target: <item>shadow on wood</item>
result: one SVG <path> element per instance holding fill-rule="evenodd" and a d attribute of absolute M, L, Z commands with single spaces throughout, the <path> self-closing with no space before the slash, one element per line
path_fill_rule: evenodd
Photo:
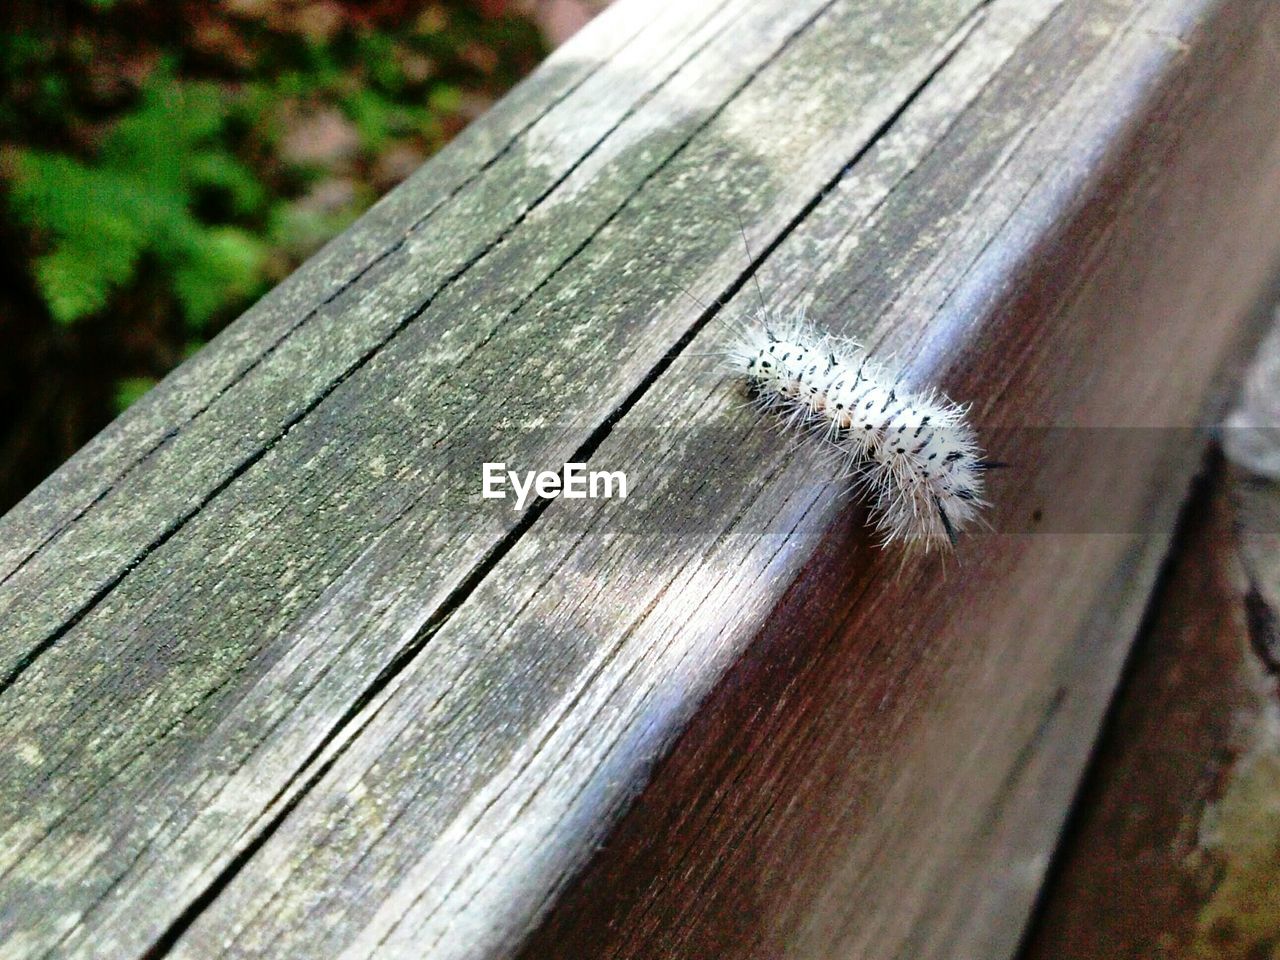
<path fill-rule="evenodd" d="M 1202 449 L 1196 418 L 1280 250 L 1280 113 L 1275 106 L 1279 9 L 1263 0 L 887 0 L 622 2 L 562 49 L 529 83 L 128 414 L 1 522 L 0 653 L 8 680 L 0 694 L 0 920 L 4 957 L 407 956 L 690 956 L 1002 956 L 1012 951 Z M 730 334 L 716 319 L 750 312 L 757 272 L 778 309 L 804 303 L 824 325 L 898 358 L 906 378 L 971 402 L 987 448 L 1014 467 L 993 480 L 995 532 L 965 539 L 956 558 L 907 563 L 873 550 L 818 449 L 785 446 L 750 415 L 711 357 Z M 636 492 L 625 501 L 539 501 L 522 512 L 479 497 L 481 461 L 545 470 L 573 460 L 627 473 Z M 736 215 L 744 220 L 756 261 L 746 263 Z"/>

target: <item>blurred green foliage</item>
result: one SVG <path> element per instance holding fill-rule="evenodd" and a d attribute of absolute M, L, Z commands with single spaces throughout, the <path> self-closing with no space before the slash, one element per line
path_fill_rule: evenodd
<path fill-rule="evenodd" d="M 31 263 L 38 288 L 55 322 L 70 323 L 104 310 L 114 291 L 130 282 L 144 256 L 152 259 L 192 330 L 198 331 L 224 307 L 239 304 L 262 285 L 267 242 L 239 225 L 204 221 L 197 214 L 197 202 L 205 194 L 223 193 L 225 208 L 235 217 L 251 217 L 267 206 L 269 193 L 253 172 L 221 143 L 229 108 L 216 86 L 206 83 L 178 83 L 167 69 L 150 78 L 136 109 L 119 119 L 103 138 L 96 157 L 86 162 L 63 153 L 18 148 L 13 157 L 12 207 L 21 224 L 40 238 L 43 251 Z"/>
<path fill-rule="evenodd" d="M 163 375 L 443 144 L 537 62 L 545 52 L 536 26 L 493 0 L 486 1 L 194 0 L 13 0 L 0 36 L 0 243 L 5 252 L 0 293 L 0 412 L 10 420 L 0 441 L 0 461 L 35 457 L 37 480 Z M 0 509 L 16 497 L 0 488 Z"/>

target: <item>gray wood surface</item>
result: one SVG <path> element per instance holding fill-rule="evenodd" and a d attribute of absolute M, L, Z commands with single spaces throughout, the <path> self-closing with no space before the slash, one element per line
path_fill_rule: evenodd
<path fill-rule="evenodd" d="M 997 956 L 1013 943 L 1147 591 L 1200 444 L 1184 431 L 1132 430 L 1111 450 L 1096 429 L 1190 424 L 1280 248 L 1280 118 L 1274 109 L 1276 8 L 1263 0 L 732 0 L 622 1 L 470 131 L 124 417 L 0 523 L 0 957 L 510 957 L 537 926 L 528 956 Z M 968 537 L 958 560 L 905 564 L 875 551 L 816 450 L 787 444 L 751 417 L 710 356 L 730 335 L 713 317 L 751 309 L 753 269 L 775 306 L 803 303 L 828 326 L 899 357 L 909 377 L 972 401 L 992 452 L 1018 466 L 995 480 L 995 534 Z M 479 496 L 481 461 L 545 470 L 574 459 L 629 473 L 630 500 L 538 502 L 522 513 Z M 637 793 L 614 841 L 592 856 Z"/>

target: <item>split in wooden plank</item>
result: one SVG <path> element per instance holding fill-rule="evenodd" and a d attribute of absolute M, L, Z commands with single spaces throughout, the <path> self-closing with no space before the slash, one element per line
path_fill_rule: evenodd
<path fill-rule="evenodd" d="M 44 532 L 49 506 L 87 499 L 88 504 L 30 546 L 9 553 L 16 566 L 5 572 L 0 592 L 0 686 L 4 686 L 113 588 L 125 575 L 270 451 L 281 438 L 376 354 L 408 323 L 436 320 L 421 315 L 431 303 L 488 254 L 492 254 L 537 206 L 570 188 L 569 180 L 592 156 L 662 109 L 651 101 L 670 79 L 736 20 L 733 7 L 709 0 L 662 20 L 625 49 L 649 53 L 645 71 L 616 56 L 609 70 L 596 70 L 564 94 L 557 64 L 545 69 L 547 106 L 488 162 L 476 162 L 471 178 L 455 182 L 450 163 L 458 151 L 446 153 L 430 166 L 439 176 L 416 176 L 375 211 L 329 250 L 370 243 L 376 249 L 363 268 L 307 310 L 294 301 L 276 308 L 274 294 L 161 386 L 154 396 L 91 447 L 86 463 L 78 459 L 8 516 L 3 542 L 24 543 L 24 528 Z M 333 287 L 327 250 L 285 287 L 302 296 Z M 168 398 L 200 406 L 176 419 Z M 92 486 L 77 495 L 66 487 L 84 478 Z M 125 461 L 121 470 L 97 457 L 98 453 Z M 395 233 L 382 225 L 394 208 Z M 545 278 L 534 265 L 531 286 Z M 423 207 L 413 220 L 412 196 Z M 349 271 L 347 249 L 338 266 Z M 442 197 L 437 184 L 453 184 Z"/>
<path fill-rule="evenodd" d="M 1005 945 L 1037 879 L 1035 868 L 1080 762 L 1079 733 L 1095 725 L 1193 450 L 1151 447 L 1126 464 L 1047 444 L 1041 431 L 1012 431 L 1005 445 L 1026 472 L 999 492 L 1004 530 L 1044 508 L 1045 524 L 1063 531 L 1079 498 L 1105 490 L 1132 533 L 974 539 L 961 574 L 926 565 L 895 581 L 805 450 L 787 453 L 730 405 L 699 353 L 723 335 L 675 287 L 715 298 L 747 279 L 732 211 L 742 207 L 779 304 L 807 296 L 830 324 L 901 352 L 911 375 L 981 401 L 986 419 L 1093 426 L 1160 425 L 1188 420 L 1270 252 L 1277 131 L 1263 99 L 1275 77 L 1251 24 L 1275 15 L 1259 4 L 1026 2 L 976 3 L 751 7 L 755 28 L 712 40 L 602 167 L 572 178 L 269 450 L 136 566 L 1 696 L 6 839 L 23 844 L 3 883 L 10 954 L 136 956 L 157 944 L 178 954 L 509 953 L 568 881 L 708 690 L 746 709 L 701 717 L 624 826 L 649 823 L 663 788 L 677 785 L 686 833 L 640 832 L 640 855 L 624 845 L 613 902 L 586 876 L 580 895 L 617 912 L 555 910 L 544 935 L 562 951 L 610 936 L 616 956 L 722 937 L 750 891 L 750 927 L 723 944 L 725 957 L 784 940 L 811 956 L 864 946 L 866 955 L 942 955 L 943 945 Z M 645 497 L 582 515 L 561 501 L 517 519 L 472 502 L 481 459 L 506 442 L 506 458 L 540 465 L 588 454 L 659 479 Z M 422 299 L 408 255 L 386 258 L 346 304 L 403 321 Z M 1241 107 L 1228 118 L 1204 106 L 1225 90 Z M 1202 225 L 1197 238 L 1167 230 L 1184 217 Z M 1224 136 L 1240 147 L 1228 158 L 1208 148 Z M 866 817 L 878 803 L 903 813 L 895 820 Z M 746 649 L 731 686 L 715 685 Z"/>
<path fill-rule="evenodd" d="M 971 396 L 992 390 L 991 375 L 971 362 L 1001 356 L 996 391 L 1025 404 L 1018 415 L 1077 427 L 1078 443 L 1052 449 L 1063 433 L 1011 430 L 1007 450 L 1030 474 L 1000 490 L 1003 530 L 1039 521 L 1051 532 L 975 543 L 962 574 L 927 565 L 895 580 L 822 487 L 819 456 L 779 448 L 731 407 L 703 359 L 726 334 L 707 326 L 592 451 L 597 461 L 666 480 L 646 497 L 586 515 L 560 501 L 547 508 L 362 717 L 356 735 L 325 756 L 314 786 L 174 946 L 176 956 L 335 952 L 347 956 L 508 956 L 583 863 L 701 699 L 765 630 L 585 878 L 528 946 L 528 956 L 771 956 L 786 946 L 799 955 L 1006 955 L 1014 946 L 1090 740 L 1134 630 L 1201 445 L 1173 426 L 1193 422 L 1213 371 L 1277 251 L 1272 246 L 1240 275 L 1236 249 L 1170 236 L 1165 225 L 1193 215 L 1215 235 L 1269 236 L 1254 184 L 1280 170 L 1275 119 L 1247 159 L 1215 170 L 1220 191 L 1186 190 L 1223 133 L 1214 103 L 1224 87 L 1265 117 L 1265 44 L 1241 44 L 1257 6 L 1201 7 L 1189 25 L 1164 6 L 1094 3 L 1042 8 L 1017 31 L 991 13 L 1009 65 L 978 40 L 964 46 L 835 190 L 789 234 L 764 265 L 779 304 L 809 299 L 816 314 L 908 357 L 914 377 L 939 375 Z M 1097 428 L 1156 433 L 1120 452 L 1089 448 Z M 1070 512 L 1092 500 L 1112 506 L 1103 524 Z M 755 291 L 742 291 L 725 311 L 744 313 Z M 1181 28 L 1197 58 L 1166 43 Z M 1049 163 L 1074 151 L 1087 158 L 1073 169 Z M 1080 268 L 1063 277 L 1049 265 L 1066 260 Z"/>
<path fill-rule="evenodd" d="M 128 473 L 144 462 L 277 349 L 288 336 L 400 246 L 408 235 L 423 228 L 440 208 L 478 180 L 509 153 L 520 150 L 528 131 L 574 93 L 600 104 L 607 99 L 596 75 L 603 64 L 630 46 L 674 45 L 679 38 L 670 32 L 673 4 L 667 0 L 642 11 L 638 5 L 619 5 L 584 30 L 571 45 L 556 52 L 534 78 L 518 86 L 487 113 L 483 123 L 470 126 L 406 184 L 386 196 L 353 227 L 267 295 L 218 338 L 218 344 L 189 361 L 84 448 L 17 509 L 0 518 L 0 581 L 6 579 L 108 494 Z M 482 189 L 499 193 L 506 178 L 488 177 Z M 675 26 L 687 28 L 697 22 L 686 11 L 675 16 Z M 595 79 L 596 89 L 578 92 L 585 82 Z M 657 35 L 641 37 L 641 31 L 651 24 Z"/>
<path fill-rule="evenodd" d="M 54 563 L 92 511 L 5 585 L 22 632 L 4 634 L 24 669 L 0 700 L 8 750 L 3 780 L 8 951 L 132 955 L 147 948 L 253 840 L 265 810 L 302 788 L 301 763 L 339 735 L 372 691 L 421 645 L 470 582 L 519 532 L 518 519 L 467 506 L 480 456 L 498 442 L 510 409 L 492 387 L 517 385 L 524 428 L 510 442 L 533 462 L 568 459 L 697 319 L 676 293 L 654 318 L 652 292 L 673 271 L 689 285 L 728 285 L 744 271 L 730 197 L 738 197 L 764 232 L 779 233 L 871 138 L 964 35 L 977 3 L 849 4 L 836 10 L 815 2 L 771 10 L 749 4 L 617 131 L 626 141 L 602 173 L 569 178 L 419 317 L 422 295 L 412 243 L 386 259 L 320 313 L 338 319 L 346 308 L 401 324 L 395 337 L 278 440 L 263 439 L 262 453 L 177 528 L 162 484 L 173 471 L 138 471 L 114 496 L 127 517 L 129 496 L 153 495 L 162 542 L 125 563 L 116 538 L 89 540 L 107 552 L 73 551 L 81 565 L 98 558 L 120 581 L 104 592 L 97 570 Z M 263 395 L 226 394 L 192 430 L 209 447 L 220 432 L 236 438 L 247 410 L 295 404 L 297 383 L 262 365 Z M 588 332 L 574 284 L 592 288 L 599 347 L 590 364 L 557 348 Z M 787 115 L 805 97 L 812 116 L 764 146 L 749 139 L 762 117 Z M 94 595 L 93 606 L 47 645 L 43 626 L 66 614 L 64 588 Z M 293 356 L 303 366 L 356 355 L 335 319 L 332 339 Z M 840 57 L 845 70 L 875 53 L 874 67 L 812 81 L 817 56 Z"/>

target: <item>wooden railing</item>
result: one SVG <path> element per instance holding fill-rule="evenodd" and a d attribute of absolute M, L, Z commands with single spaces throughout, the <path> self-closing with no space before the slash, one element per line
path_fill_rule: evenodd
<path fill-rule="evenodd" d="M 1205 442 L 1193 426 L 1280 252 L 1280 4 L 1261 0 L 621 0 L 434 160 L 80 452 L 0 524 L 0 957 L 43 957 L 1002 957 L 1014 949 Z M 776 310 L 803 304 L 821 325 L 896 358 L 907 380 L 968 401 L 988 452 L 1011 467 L 991 476 L 992 532 L 967 535 L 953 558 L 878 551 L 816 445 L 787 443 L 752 414 L 713 356 L 757 299 L 753 278 Z M 627 500 L 484 500 L 480 465 L 499 461 L 524 472 L 579 462 L 628 475 Z"/>

